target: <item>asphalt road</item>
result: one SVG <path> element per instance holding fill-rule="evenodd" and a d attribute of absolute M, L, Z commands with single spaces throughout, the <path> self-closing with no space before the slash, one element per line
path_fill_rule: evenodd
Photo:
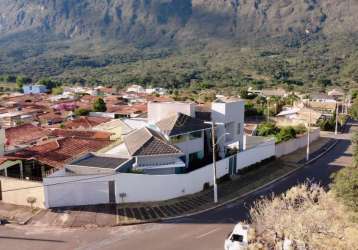
<path fill-rule="evenodd" d="M 49 249 L 53 250 L 60 249 L 108 249 L 139 250 L 143 249 L 150 250 L 216 250 L 223 249 L 224 239 L 238 221 L 248 219 L 248 211 L 253 201 L 263 196 L 282 193 L 294 185 L 310 180 L 328 187 L 331 174 L 351 162 L 350 133 L 338 135 L 338 144 L 328 153 L 317 161 L 282 180 L 241 200 L 203 214 L 168 222 L 122 227 L 95 229 L 72 229 L 44 228 L 25 226 L 0 226 L 0 249 Z M 358 126 L 356 122 L 352 127 Z"/>

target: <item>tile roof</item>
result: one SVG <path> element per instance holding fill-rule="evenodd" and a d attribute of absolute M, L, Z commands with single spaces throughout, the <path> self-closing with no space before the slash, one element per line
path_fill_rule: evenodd
<path fill-rule="evenodd" d="M 33 158 L 46 165 L 51 166 L 55 168 L 60 169 L 64 167 L 64 165 L 72 161 L 76 158 L 80 156 L 91 152 L 95 152 L 111 144 L 111 141 L 107 140 L 100 140 L 77 138 L 63 138 L 61 139 L 49 141 L 43 144 L 31 147 L 15 153 L 11 156 L 25 158 Z"/>
<path fill-rule="evenodd" d="M 12 146 L 16 145 L 29 144 L 49 135 L 50 131 L 46 129 L 32 125 L 33 124 L 26 124 L 15 127 L 7 128 L 5 132 L 5 133 L 7 141 L 7 145 L 11 145 Z"/>
<path fill-rule="evenodd" d="M 182 154 L 182 152 L 176 147 L 168 142 L 161 134 L 154 130 L 146 127 L 145 128 L 139 129 L 128 135 L 124 138 L 124 142 L 130 155 L 133 156 L 145 156 L 154 155 L 175 154 Z"/>
<path fill-rule="evenodd" d="M 67 121 L 64 125 L 66 129 L 90 129 L 102 123 L 107 122 L 111 120 L 110 118 L 98 117 L 80 117 L 76 119 L 71 121 Z"/>
<path fill-rule="evenodd" d="M 162 133 L 166 134 L 168 136 L 174 136 L 182 134 L 184 134 L 192 132 L 211 128 L 211 125 L 206 123 L 202 120 L 180 113 L 175 114 L 175 115 L 157 122 L 156 125 Z"/>
<path fill-rule="evenodd" d="M 50 135 L 56 137 L 74 137 L 78 138 L 97 139 L 102 139 L 109 140 L 112 134 L 113 133 L 101 131 L 76 130 L 60 129 L 55 129 L 51 131 Z"/>

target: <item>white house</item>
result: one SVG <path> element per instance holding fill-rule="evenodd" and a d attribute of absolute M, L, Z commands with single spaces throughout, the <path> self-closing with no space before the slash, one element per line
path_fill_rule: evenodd
<path fill-rule="evenodd" d="M 124 142 L 130 156 L 134 157 L 133 169 L 142 171 L 143 173 L 150 174 L 169 174 L 182 173 L 186 165 L 180 158 L 184 155 L 180 149 L 172 144 L 160 133 L 150 128 L 145 127 L 137 130 L 124 137 Z"/>
<path fill-rule="evenodd" d="M 44 93 L 48 92 L 48 90 L 45 85 L 40 85 L 26 84 L 28 85 L 24 85 L 22 89 L 23 89 L 24 94 L 37 94 Z"/>
<path fill-rule="evenodd" d="M 177 147 L 183 152 L 185 156 L 184 160 L 187 166 L 195 164 L 204 159 L 206 154 L 208 150 L 205 149 L 205 146 L 209 146 L 209 136 L 211 128 L 211 125 L 206 123 L 199 119 L 181 113 L 177 113 L 169 117 L 159 121 L 154 125 L 161 133 L 165 135 L 166 139 L 171 143 Z M 205 137 L 208 141 L 205 144 Z"/>
<path fill-rule="evenodd" d="M 235 148 L 241 151 L 243 150 L 244 126 L 244 101 L 235 99 L 219 99 L 212 103 L 212 112 L 211 117 L 216 126 L 216 136 L 217 138 L 221 156 L 224 157 L 227 148 Z"/>
<path fill-rule="evenodd" d="M 146 93 L 145 89 L 142 86 L 133 84 L 134 85 L 131 85 L 128 87 L 126 92 L 130 92 L 139 93 L 137 94 L 142 93 Z"/>

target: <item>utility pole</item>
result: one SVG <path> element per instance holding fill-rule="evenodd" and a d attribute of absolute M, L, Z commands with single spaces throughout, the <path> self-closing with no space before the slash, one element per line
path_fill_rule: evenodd
<path fill-rule="evenodd" d="M 311 128 L 310 130 L 311 122 L 311 113 L 310 100 L 308 101 L 309 115 L 307 130 L 307 142 L 306 157 L 306 161 L 309 161 L 310 157 L 310 136 Z"/>
<path fill-rule="evenodd" d="M 336 112 L 336 116 L 335 131 L 335 135 L 339 134 L 338 133 L 338 123 L 339 109 L 339 103 L 337 102 Z"/>
<path fill-rule="evenodd" d="M 213 159 L 213 173 L 214 197 L 214 203 L 217 203 L 218 201 L 218 194 L 217 185 L 216 162 L 216 149 L 215 132 L 215 122 L 212 122 L 212 139 Z"/>
<path fill-rule="evenodd" d="M 267 103 L 268 107 L 267 116 L 267 122 L 271 121 L 270 120 L 270 104 L 269 100 L 270 102 L 270 97 L 267 97 Z"/>

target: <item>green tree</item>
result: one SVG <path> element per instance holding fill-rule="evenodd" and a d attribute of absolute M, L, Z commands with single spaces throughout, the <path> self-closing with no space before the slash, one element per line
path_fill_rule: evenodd
<path fill-rule="evenodd" d="M 51 91 L 54 88 L 59 85 L 57 82 L 49 78 L 43 78 L 41 79 L 40 79 L 38 83 L 42 85 L 46 86 L 47 89 Z"/>
<path fill-rule="evenodd" d="M 107 110 L 106 104 L 103 99 L 99 97 L 99 98 L 96 99 L 93 104 L 93 111 L 96 112 L 106 112 Z"/>
<path fill-rule="evenodd" d="M 20 90 L 22 89 L 23 85 L 27 84 L 32 82 L 32 79 L 27 77 L 21 76 L 17 76 L 16 79 L 17 88 Z"/>
<path fill-rule="evenodd" d="M 358 119 L 358 98 L 357 98 L 355 99 L 354 100 L 354 101 L 351 107 L 350 112 L 351 116 L 355 119 Z"/>

